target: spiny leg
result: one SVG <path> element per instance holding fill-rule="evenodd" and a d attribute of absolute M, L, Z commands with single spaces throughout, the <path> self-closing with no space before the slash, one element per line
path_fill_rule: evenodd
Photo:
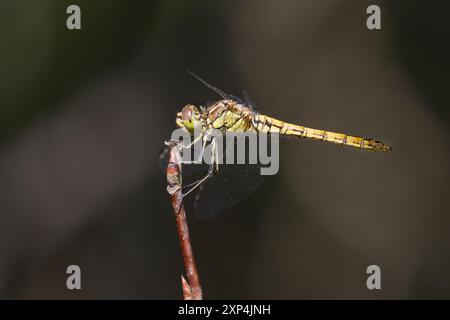
<path fill-rule="evenodd" d="M 201 134 L 193 140 L 190 144 L 186 145 L 179 144 L 183 147 L 182 148 L 186 149 L 190 149 L 192 146 L 193 145 L 199 140 L 203 137 L 204 134 Z"/>
<path fill-rule="evenodd" d="M 211 142 L 212 145 L 211 150 L 211 163 L 209 167 L 208 172 L 204 177 L 196 182 L 193 183 L 194 186 L 185 193 L 184 192 L 183 197 L 187 196 L 187 195 L 193 191 L 203 183 L 209 178 L 210 178 L 215 171 L 214 168 L 216 168 L 216 173 L 218 170 L 218 158 L 216 157 L 218 153 L 216 142 L 215 138 L 213 138 Z"/>
<path fill-rule="evenodd" d="M 204 152 L 205 148 L 209 138 L 210 132 L 208 129 L 204 134 L 200 135 L 190 144 L 187 146 L 183 146 L 183 148 L 187 149 L 192 148 L 190 147 L 200 139 L 198 138 L 203 138 L 202 150 L 201 148 L 201 150 L 199 159 L 191 161 L 187 160 L 181 162 L 184 164 L 195 164 L 201 162 Z"/>
<path fill-rule="evenodd" d="M 215 154 L 214 161 L 215 165 L 214 167 L 213 161 L 211 164 L 208 170 L 208 174 L 203 178 L 197 180 L 187 185 L 183 186 L 183 190 L 192 186 L 194 186 L 193 188 L 188 191 L 185 195 L 190 192 L 195 188 L 199 186 L 202 182 L 206 181 L 207 178 L 211 177 L 212 174 L 217 174 L 219 170 L 219 150 L 216 145 L 214 140 L 212 149 L 214 150 Z M 204 153 L 204 148 L 203 151 Z"/>

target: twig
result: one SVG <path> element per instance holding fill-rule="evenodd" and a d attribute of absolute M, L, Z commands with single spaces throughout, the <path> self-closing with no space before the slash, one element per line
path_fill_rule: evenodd
<path fill-rule="evenodd" d="M 180 244 L 180 249 L 182 254 L 187 275 L 187 281 L 182 275 L 181 278 L 183 294 L 185 300 L 202 300 L 202 291 L 190 241 L 189 233 L 185 209 L 182 203 L 183 196 L 182 193 L 182 180 L 181 153 L 180 146 L 174 142 L 169 142 L 167 143 L 169 150 L 169 160 L 166 173 L 167 177 L 167 192 L 169 193 L 172 205 L 174 210 Z"/>

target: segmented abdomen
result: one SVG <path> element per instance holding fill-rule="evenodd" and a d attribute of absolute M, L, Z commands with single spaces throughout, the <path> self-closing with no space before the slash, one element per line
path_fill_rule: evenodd
<path fill-rule="evenodd" d="M 386 152 L 392 149 L 391 147 L 384 143 L 373 139 L 367 139 L 360 137 L 352 136 L 345 134 L 332 132 L 324 130 L 314 129 L 289 123 L 264 115 L 256 114 L 253 118 L 253 126 L 258 132 L 271 133 L 277 133 L 286 136 L 293 136 L 313 139 L 363 149 Z"/>

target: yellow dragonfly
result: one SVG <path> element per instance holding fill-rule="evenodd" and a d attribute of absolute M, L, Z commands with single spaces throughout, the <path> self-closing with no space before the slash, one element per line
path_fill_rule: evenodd
<path fill-rule="evenodd" d="M 388 152 L 393 148 L 382 142 L 374 139 L 355 136 L 318 129 L 309 128 L 305 126 L 289 123 L 255 111 L 248 99 L 244 100 L 224 92 L 208 83 L 196 75 L 190 72 L 199 81 L 219 95 L 222 99 L 214 103 L 207 108 L 190 104 L 183 107 L 181 111 L 177 113 L 176 123 L 178 127 L 183 128 L 193 135 L 196 128 L 202 131 L 198 138 L 203 140 L 206 145 L 208 132 L 212 129 L 225 133 L 230 132 L 250 132 L 272 134 L 277 134 L 281 137 L 296 137 L 316 140 L 359 149 L 377 152 Z M 186 187 L 191 187 L 184 195 L 188 194 L 200 186 L 200 191 L 195 198 L 194 205 L 198 216 L 207 217 L 215 215 L 246 198 L 259 186 L 263 178 L 259 173 L 248 166 L 234 165 L 230 171 L 225 165 L 219 169 L 218 162 L 214 162 L 209 168 L 207 175 Z M 220 179 L 209 179 L 219 173 L 223 177 Z M 204 188 L 208 179 L 208 186 Z M 222 171 L 227 171 L 223 176 Z"/>

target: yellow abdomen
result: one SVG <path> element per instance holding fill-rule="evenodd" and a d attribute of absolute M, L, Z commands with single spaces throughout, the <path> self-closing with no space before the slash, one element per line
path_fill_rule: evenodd
<path fill-rule="evenodd" d="M 254 117 L 253 125 L 258 132 L 275 133 L 286 136 L 293 136 L 313 139 L 363 149 L 386 152 L 392 149 L 391 147 L 384 143 L 373 139 L 367 139 L 360 137 L 352 136 L 345 134 L 332 132 L 324 130 L 314 129 L 284 122 L 280 120 L 264 115 L 257 114 Z"/>

